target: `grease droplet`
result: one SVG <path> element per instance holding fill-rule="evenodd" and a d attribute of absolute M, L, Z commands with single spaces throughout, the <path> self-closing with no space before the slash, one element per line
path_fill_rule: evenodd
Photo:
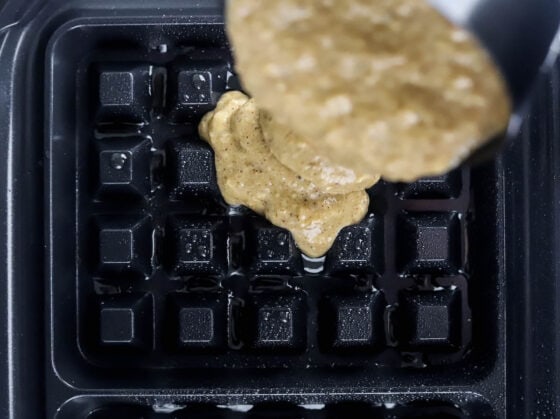
<path fill-rule="evenodd" d="M 113 153 L 111 156 L 111 167 L 115 169 L 116 170 L 122 170 L 126 164 L 126 163 L 128 159 L 126 154 L 124 153 Z"/>

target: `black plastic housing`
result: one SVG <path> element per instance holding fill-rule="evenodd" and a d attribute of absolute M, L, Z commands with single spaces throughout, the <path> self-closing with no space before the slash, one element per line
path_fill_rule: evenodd
<path fill-rule="evenodd" d="M 222 5 L 217 1 L 52 1 L 6 2 L 0 14 L 0 154 L 1 236 L 0 303 L 0 417 L 5 418 L 304 418 L 366 417 L 371 418 L 506 418 L 555 417 L 559 415 L 558 260 L 559 92 L 558 66 L 541 80 L 521 135 L 510 141 L 496 161 L 411 185 L 380 184 L 371 189 L 372 204 L 367 219 L 344 230 L 323 262 L 304 259 L 289 235 L 246 209 L 227 207 L 217 190 L 211 149 L 198 138 L 196 124 L 225 90 L 239 88 L 223 26 Z"/>

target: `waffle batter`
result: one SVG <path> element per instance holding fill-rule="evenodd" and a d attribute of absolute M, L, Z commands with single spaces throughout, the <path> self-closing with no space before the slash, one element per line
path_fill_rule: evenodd
<path fill-rule="evenodd" d="M 472 151 L 505 129 L 509 119 L 511 107 L 505 83 L 489 56 L 469 33 L 452 25 L 424 0 L 230 0 L 227 26 L 234 49 L 237 69 L 247 90 L 260 106 L 269 111 L 278 122 L 287 126 L 304 139 L 315 155 L 359 173 L 377 175 L 392 181 L 413 181 L 422 177 L 441 174 L 455 167 Z M 274 149 L 277 156 L 281 154 L 281 146 Z"/>
<path fill-rule="evenodd" d="M 223 95 L 215 110 L 205 115 L 199 127 L 200 134 L 213 148 L 215 153 L 218 183 L 223 196 L 229 205 L 244 205 L 264 216 L 276 225 L 288 229 L 292 234 L 299 248 L 306 254 L 312 257 L 323 256 L 332 245 L 339 231 L 345 226 L 359 222 L 367 213 L 369 198 L 366 192 L 362 190 L 340 194 L 331 194 L 281 164 L 272 154 L 265 140 L 260 122 L 261 114 L 254 101 L 240 92 L 230 92 Z"/>

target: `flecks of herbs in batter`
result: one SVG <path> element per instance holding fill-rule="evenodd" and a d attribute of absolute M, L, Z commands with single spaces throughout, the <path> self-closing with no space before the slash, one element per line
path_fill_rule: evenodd
<path fill-rule="evenodd" d="M 214 148 L 218 181 L 223 197 L 229 205 L 243 205 L 266 217 L 274 224 L 287 229 L 291 232 L 299 248 L 308 256 L 319 257 L 326 253 L 333 243 L 339 231 L 345 226 L 359 222 L 367 212 L 369 201 L 368 195 L 363 189 L 339 194 L 329 193 L 285 166 L 272 154 L 265 140 L 261 123 L 261 113 L 253 100 L 239 92 L 229 92 L 222 97 L 215 110 L 205 115 L 199 127 L 200 135 Z"/>

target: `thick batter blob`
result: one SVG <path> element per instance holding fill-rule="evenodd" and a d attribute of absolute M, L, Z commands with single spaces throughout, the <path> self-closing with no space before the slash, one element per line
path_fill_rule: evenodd
<path fill-rule="evenodd" d="M 272 153 L 281 163 L 306 179 L 312 182 L 325 192 L 337 194 L 363 190 L 369 188 L 379 181 L 380 177 L 362 173 L 333 163 L 332 161 L 321 155 L 306 141 L 287 127 L 278 123 L 266 112 L 261 112 L 261 123 L 265 140 Z"/>
<path fill-rule="evenodd" d="M 275 121 L 290 128 L 295 134 L 284 143 L 269 142 L 274 154 L 284 163 L 308 179 L 315 179 L 320 169 L 320 159 L 349 169 L 360 178 L 356 185 L 367 185 L 377 173 L 388 180 L 411 181 L 421 177 L 440 174 L 456 166 L 473 150 L 504 130 L 509 119 L 511 106 L 504 81 L 490 58 L 470 34 L 453 26 L 424 0 L 229 0 L 227 28 L 233 44 L 237 67 L 245 87 L 259 105 L 271 113 Z M 287 157 L 300 148 L 301 161 L 292 161 Z M 310 167 L 300 162 L 307 159 L 315 163 Z M 341 182 L 335 189 L 346 190 Z M 334 175 L 344 180 L 344 172 Z M 371 174 L 367 181 L 363 174 Z"/>
<path fill-rule="evenodd" d="M 326 253 L 343 227 L 359 222 L 366 214 L 369 203 L 369 197 L 363 189 L 349 188 L 350 192 L 339 194 L 327 193 L 326 188 L 320 187 L 280 163 L 270 150 L 261 126 L 261 113 L 252 99 L 239 92 L 229 92 L 222 97 L 215 110 L 205 115 L 199 127 L 200 135 L 212 146 L 215 152 L 218 182 L 223 196 L 229 205 L 244 205 L 264 216 L 276 225 L 288 229 L 303 252 L 312 257 L 317 257 Z M 268 132 L 267 137 L 273 137 L 274 133 Z"/>

